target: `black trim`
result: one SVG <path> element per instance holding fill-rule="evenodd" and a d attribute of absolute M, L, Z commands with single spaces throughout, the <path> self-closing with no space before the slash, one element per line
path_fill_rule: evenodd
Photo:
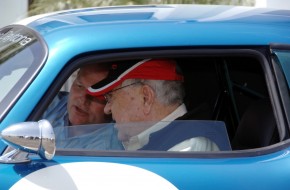
<path fill-rule="evenodd" d="M 285 127 L 284 128 L 286 131 L 280 131 L 281 134 L 285 134 L 285 136 L 282 136 L 281 140 L 286 139 L 288 139 L 290 134 L 290 103 L 289 92 L 289 88 L 287 84 L 286 78 L 282 68 L 281 67 L 279 59 L 275 53 L 274 54 L 273 49 L 271 49 L 272 51 L 272 59 L 271 64 L 272 62 L 273 71 L 275 74 L 276 80 L 280 82 L 277 82 L 277 92 L 279 92 L 280 102 L 281 100 L 281 105 L 285 105 L 281 107 L 282 112 L 280 113 L 282 114 L 278 114 L 278 118 L 279 116 L 284 122 Z M 288 45 L 288 51 L 290 55 L 290 45 Z M 276 50 L 280 50 L 284 51 L 287 49 L 274 49 Z M 277 48 L 281 47 L 282 46 L 277 46 Z M 283 128 L 282 126 L 280 129 L 284 129 Z M 283 115 L 283 117 L 280 116 Z"/>
<path fill-rule="evenodd" d="M 270 46 L 271 49 L 288 50 L 290 50 L 290 44 L 286 44 L 276 43 L 271 43 Z"/>

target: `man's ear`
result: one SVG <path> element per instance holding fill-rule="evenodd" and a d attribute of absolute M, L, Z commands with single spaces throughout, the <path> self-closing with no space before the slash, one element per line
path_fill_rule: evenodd
<path fill-rule="evenodd" d="M 149 86 L 148 85 L 144 85 L 142 86 L 143 100 L 143 104 L 144 108 L 143 110 L 145 115 L 149 114 L 152 108 L 154 101 L 155 97 L 155 93 L 153 89 Z"/>

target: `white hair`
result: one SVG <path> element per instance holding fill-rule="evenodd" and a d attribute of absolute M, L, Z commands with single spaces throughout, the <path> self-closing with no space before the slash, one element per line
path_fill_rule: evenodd
<path fill-rule="evenodd" d="M 183 86 L 183 82 L 181 81 L 161 80 L 154 80 L 136 79 L 129 79 L 124 82 L 126 84 L 139 82 L 143 84 L 145 84 L 151 87 L 155 93 L 156 97 L 156 98 L 161 104 L 166 105 L 182 104 L 185 95 L 185 91 Z"/>

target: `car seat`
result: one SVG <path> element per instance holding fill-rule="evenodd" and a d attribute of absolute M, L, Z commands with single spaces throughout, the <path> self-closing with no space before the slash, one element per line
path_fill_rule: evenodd
<path fill-rule="evenodd" d="M 279 137 L 275 119 L 271 105 L 270 101 L 260 100 L 250 105 L 243 115 L 240 122 L 234 137 L 232 141 L 232 146 L 233 150 L 250 149 L 264 147 L 275 143 L 279 141 Z"/>

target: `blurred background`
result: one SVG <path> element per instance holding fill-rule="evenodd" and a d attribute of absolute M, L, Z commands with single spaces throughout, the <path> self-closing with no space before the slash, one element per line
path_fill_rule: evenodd
<path fill-rule="evenodd" d="M 128 5 L 133 5 L 156 4 L 214 4 L 233 5 L 237 5 L 258 7 L 285 8 L 290 9 L 290 0 L 56 0 L 0 0 L 0 27 L 10 24 L 30 16 L 62 10 L 69 9 L 81 8 L 86 7 L 107 6 Z"/>

